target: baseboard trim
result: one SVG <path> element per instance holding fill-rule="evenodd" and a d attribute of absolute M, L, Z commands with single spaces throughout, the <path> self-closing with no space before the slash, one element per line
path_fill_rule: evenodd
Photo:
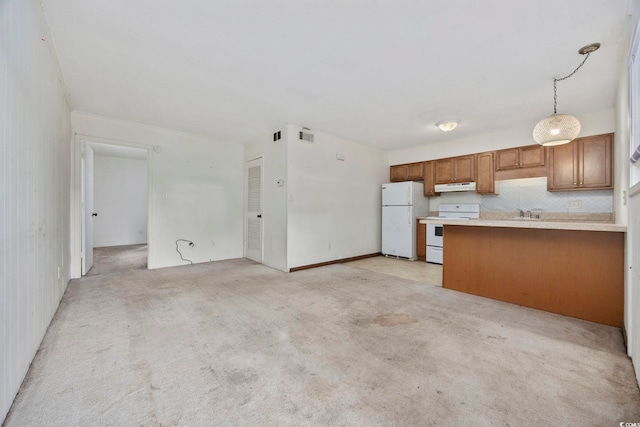
<path fill-rule="evenodd" d="M 295 267 L 289 270 L 290 273 L 298 271 L 320 267 L 334 264 L 338 264 L 348 262 L 355 261 L 363 259 L 370 258 L 382 255 L 380 251 L 379 253 L 375 253 L 357 256 L 346 258 L 329 261 L 320 263 L 301 266 Z"/>

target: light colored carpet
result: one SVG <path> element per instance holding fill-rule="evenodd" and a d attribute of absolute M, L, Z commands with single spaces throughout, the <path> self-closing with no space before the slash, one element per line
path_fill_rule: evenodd
<path fill-rule="evenodd" d="M 7 419 L 6 426 L 189 426 L 254 425 L 303 426 L 307 425 L 410 426 L 438 425 L 449 426 L 616 426 L 621 422 L 640 422 L 640 396 L 629 359 L 625 355 L 619 329 L 555 315 L 339 264 L 286 275 L 244 259 L 156 270 L 137 270 L 92 276 L 72 281 Z"/>
<path fill-rule="evenodd" d="M 378 256 L 345 263 L 345 265 L 351 266 L 394 276 L 406 279 L 413 280 L 428 284 L 432 284 L 438 286 L 442 286 L 442 265 L 427 263 L 424 261 L 411 261 L 390 257 Z"/>
<path fill-rule="evenodd" d="M 147 268 L 147 256 L 148 248 L 146 244 L 130 245 L 93 248 L 93 266 L 86 275 L 110 274 L 116 272 Z"/>

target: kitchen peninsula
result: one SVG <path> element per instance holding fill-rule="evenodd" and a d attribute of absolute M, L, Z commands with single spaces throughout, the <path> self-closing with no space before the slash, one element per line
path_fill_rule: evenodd
<path fill-rule="evenodd" d="M 466 221 L 421 219 L 420 224 L 436 223 L 443 224 L 446 241 L 444 246 L 443 287 L 463 292 L 617 327 L 623 324 L 624 278 L 624 240 L 625 226 L 599 222 L 571 222 L 528 220 L 472 220 Z"/>

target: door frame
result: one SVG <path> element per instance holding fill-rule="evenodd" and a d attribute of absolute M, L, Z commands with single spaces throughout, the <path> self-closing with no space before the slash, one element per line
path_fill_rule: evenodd
<path fill-rule="evenodd" d="M 243 224 L 243 257 L 247 257 L 248 233 L 248 219 L 247 215 L 248 209 L 248 169 L 247 165 L 251 162 L 260 159 L 261 161 L 261 207 L 262 212 L 261 231 L 261 246 L 260 250 L 261 256 L 261 263 L 264 263 L 264 238 L 265 232 L 264 209 L 264 157 L 262 153 L 251 157 L 245 158 L 244 169 L 244 211 L 243 215 L 244 219 Z"/>
<path fill-rule="evenodd" d="M 153 189 L 153 145 L 145 144 L 81 134 L 74 134 L 72 145 L 71 158 L 70 237 L 70 250 L 69 267 L 70 279 L 82 278 L 82 263 L 84 247 L 85 216 L 83 206 L 84 177 L 83 160 L 85 153 L 83 148 L 88 142 L 92 142 L 147 150 L 147 268 L 153 264 L 155 243 L 152 234 L 154 216 L 152 199 Z"/>

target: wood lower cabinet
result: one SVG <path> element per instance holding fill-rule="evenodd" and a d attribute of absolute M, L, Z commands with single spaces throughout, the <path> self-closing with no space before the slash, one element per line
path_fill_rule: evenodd
<path fill-rule="evenodd" d="M 420 224 L 418 219 L 417 229 L 416 244 L 416 252 L 418 260 L 426 261 L 426 224 Z"/>
<path fill-rule="evenodd" d="M 561 191 L 607 189 L 613 189 L 613 133 L 576 139 L 567 144 L 549 147 L 548 154 L 548 174 L 547 187 L 548 191 Z"/>
<path fill-rule="evenodd" d="M 471 182 L 475 181 L 475 155 L 468 155 L 451 158 L 435 160 L 434 162 L 435 176 L 435 184 L 445 184 L 455 182 Z"/>
<path fill-rule="evenodd" d="M 486 153 L 481 153 L 477 155 L 476 178 L 476 192 L 480 194 L 495 194 L 494 162 L 494 152 L 488 152 Z"/>
<path fill-rule="evenodd" d="M 424 197 L 430 197 L 437 196 L 441 193 L 436 193 L 434 188 L 435 184 L 435 176 L 434 161 L 426 161 L 423 165 Z"/>
<path fill-rule="evenodd" d="M 524 306 L 617 327 L 623 324 L 624 280 L 624 233 L 614 232 L 490 227 L 445 225 L 444 233 L 447 241 L 444 247 L 443 287 L 455 290 Z"/>
<path fill-rule="evenodd" d="M 393 182 L 405 181 L 422 180 L 423 178 L 423 162 L 416 162 L 414 163 L 390 166 L 390 180 Z"/>

